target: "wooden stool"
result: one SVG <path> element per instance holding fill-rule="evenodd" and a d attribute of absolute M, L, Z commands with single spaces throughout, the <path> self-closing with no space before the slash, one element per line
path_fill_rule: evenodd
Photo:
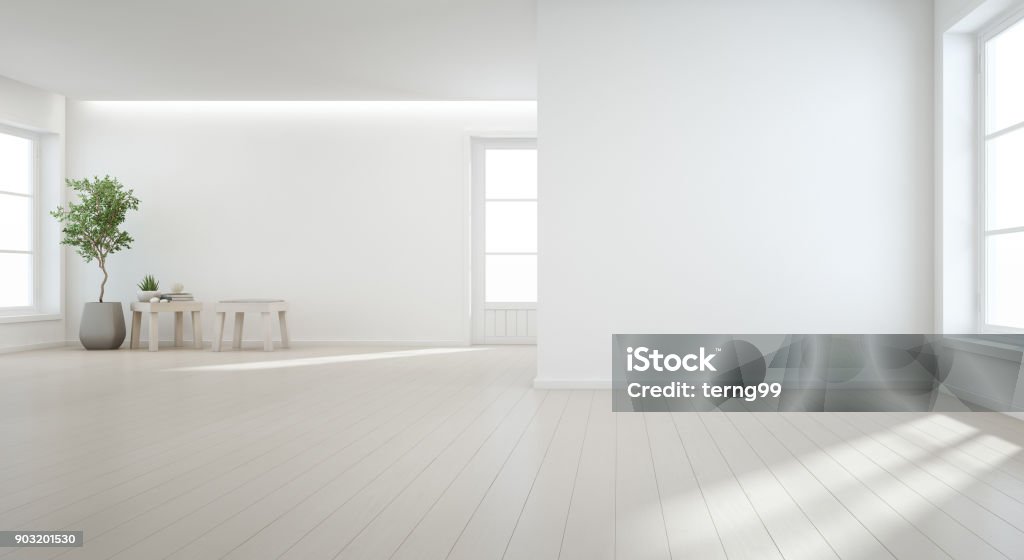
<path fill-rule="evenodd" d="M 131 302 L 132 319 L 131 334 L 129 349 L 139 348 L 142 316 L 144 312 L 149 314 L 149 351 L 158 351 L 159 340 L 158 315 L 161 312 L 174 312 L 174 347 L 183 347 L 183 317 L 186 312 L 191 313 L 193 340 L 194 348 L 202 348 L 201 312 L 203 308 L 203 302 L 188 301 L 154 303 L 146 302 Z"/>
<path fill-rule="evenodd" d="M 264 351 L 273 351 L 271 313 L 277 312 L 278 316 L 282 348 L 289 348 L 289 340 L 286 321 L 288 305 L 284 300 L 266 299 L 240 299 L 236 300 L 223 300 L 215 304 L 216 322 L 216 337 L 213 342 L 213 351 L 217 352 L 221 350 L 225 324 L 226 314 L 230 312 L 234 313 L 233 348 L 241 349 L 244 318 L 246 312 L 261 313 L 263 321 L 263 329 Z"/>

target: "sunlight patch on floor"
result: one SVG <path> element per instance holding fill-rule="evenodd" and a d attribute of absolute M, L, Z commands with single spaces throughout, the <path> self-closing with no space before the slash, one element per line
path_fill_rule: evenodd
<path fill-rule="evenodd" d="M 807 515 L 822 537 L 828 536 L 840 540 L 846 540 L 844 524 L 850 520 L 820 514 L 838 506 L 837 499 L 856 517 L 856 512 L 870 511 L 885 502 L 913 525 L 925 523 L 946 503 L 959 498 L 961 493 L 981 484 L 984 478 L 1016 454 L 1010 450 L 1013 444 L 943 415 L 943 420 L 958 424 L 958 430 L 943 435 L 940 443 L 930 450 L 922 446 L 882 455 L 871 453 L 866 446 L 876 445 L 888 434 L 900 433 L 907 438 L 912 428 L 928 423 L 930 419 L 920 418 L 855 438 L 825 444 L 821 447 L 808 449 L 786 461 L 769 463 L 753 470 L 737 472 L 735 480 L 730 477 L 702 487 L 702 491 L 695 488 L 667 499 L 664 509 L 678 512 L 681 505 L 686 508 L 705 507 L 701 502 L 732 503 L 741 490 L 761 518 L 783 519 L 791 515 Z M 930 470 L 943 460 L 941 454 L 954 450 L 971 451 L 983 440 L 995 439 L 1007 446 L 1007 453 L 998 459 L 979 464 L 972 468 L 945 466 L 943 478 L 936 477 Z M 758 517 L 751 516 L 740 519 L 731 519 L 729 525 L 717 527 L 719 535 L 695 533 L 675 536 L 684 539 L 689 549 L 714 548 L 720 540 L 742 540 L 747 532 L 761 530 Z M 817 496 L 804 496 L 800 501 L 782 493 L 786 481 L 799 480 L 801 472 L 816 478 L 825 474 L 825 480 L 817 480 L 824 487 L 813 489 Z M 927 488 L 925 495 L 916 493 Z"/>
<path fill-rule="evenodd" d="M 209 372 L 242 371 L 276 369 L 368 361 L 401 358 L 480 351 L 487 348 L 471 347 L 463 348 L 435 348 L 340 355 L 288 359 L 188 367 L 171 368 L 164 371 L 183 372 Z"/>

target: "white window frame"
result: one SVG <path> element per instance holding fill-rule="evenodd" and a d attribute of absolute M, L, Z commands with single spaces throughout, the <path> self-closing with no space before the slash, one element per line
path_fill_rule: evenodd
<path fill-rule="evenodd" d="M 987 226 L 988 214 L 987 147 L 988 141 L 1024 128 L 1024 120 L 991 133 L 987 133 L 987 43 L 1017 23 L 1024 23 L 1024 9 L 1019 9 L 978 32 L 977 37 L 977 110 L 976 129 L 978 190 L 977 240 L 978 272 L 977 276 L 979 297 L 978 314 L 978 322 L 982 333 L 1024 333 L 1024 329 L 989 323 L 987 315 L 989 294 L 987 280 L 988 254 L 987 256 L 988 238 L 993 235 L 1001 235 L 1024 232 L 1024 226 L 991 230 Z"/>
<path fill-rule="evenodd" d="M 42 137 L 38 133 L 28 130 L 0 124 L 0 133 L 27 139 L 32 142 L 32 180 L 31 195 L 0 190 L 0 194 L 30 198 L 30 249 L 26 251 L 10 250 L 0 248 L 0 254 L 30 254 L 32 277 L 30 302 L 28 306 L 8 307 L 0 307 L 0 317 L 22 316 L 40 314 L 40 295 L 42 288 L 40 258 L 40 238 L 41 210 L 40 206 L 41 184 Z"/>

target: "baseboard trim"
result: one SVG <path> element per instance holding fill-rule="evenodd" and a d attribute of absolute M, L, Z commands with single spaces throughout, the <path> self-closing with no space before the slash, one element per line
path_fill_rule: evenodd
<path fill-rule="evenodd" d="M 466 340 L 409 340 L 387 339 L 356 339 L 300 340 L 292 339 L 291 343 L 295 345 L 312 346 L 329 346 L 333 345 L 348 346 L 411 346 L 420 347 L 424 346 L 437 347 L 458 347 L 471 346 Z M 244 342 L 262 343 L 262 339 L 244 340 Z"/>
<path fill-rule="evenodd" d="M 570 390 L 574 389 L 585 390 L 610 390 L 612 387 L 612 380 L 605 378 L 564 379 L 550 378 L 544 378 L 536 377 L 533 382 L 534 389 L 555 390 Z"/>
<path fill-rule="evenodd" d="M 34 344 L 0 347 L 0 354 L 5 354 L 30 351 L 64 347 L 66 343 L 62 341 L 57 341 L 53 342 L 37 343 Z"/>
<path fill-rule="evenodd" d="M 400 347 L 404 346 L 411 347 L 462 347 L 471 346 L 468 342 L 461 340 L 410 340 L 376 339 L 297 340 L 293 338 L 290 342 L 293 347 L 340 346 L 391 346 Z M 56 343 L 56 346 L 69 346 L 79 348 L 83 347 L 78 339 L 68 339 L 63 343 Z M 243 339 L 243 345 L 263 345 L 263 338 L 258 339 Z M 173 338 L 167 339 L 162 338 L 159 342 L 160 347 L 173 346 Z M 185 336 L 183 349 L 194 349 L 190 338 Z M 148 347 L 148 339 L 142 338 L 139 343 L 142 348 Z M 204 339 L 204 347 L 210 347 L 212 342 L 208 339 Z M 231 339 L 225 337 L 224 344 L 230 348 Z M 122 347 L 124 350 L 129 347 L 127 338 Z M 280 341 L 275 338 L 275 345 L 279 345 Z"/>

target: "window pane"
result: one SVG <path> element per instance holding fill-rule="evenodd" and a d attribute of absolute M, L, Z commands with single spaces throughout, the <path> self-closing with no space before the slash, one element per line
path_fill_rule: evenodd
<path fill-rule="evenodd" d="M 5 191 L 26 194 L 31 194 L 33 185 L 32 172 L 34 163 L 33 150 L 33 142 L 26 138 L 0 133 L 0 191 Z"/>
<path fill-rule="evenodd" d="M 23 196 L 0 194 L 0 250 L 17 250 L 26 251 L 31 250 L 31 199 Z"/>
<path fill-rule="evenodd" d="M 8 254 L 0 253 L 0 307 L 25 307 L 32 305 L 32 256 L 25 254 Z"/>
<path fill-rule="evenodd" d="M 995 132 L 1024 120 L 1024 44 L 1024 21 L 1017 23 L 987 42 L 986 47 L 986 90 L 987 132 Z"/>
<path fill-rule="evenodd" d="M 1016 328 L 1024 328 L 1024 233 L 992 235 L 987 240 L 987 269 L 986 273 L 987 287 L 987 306 L 986 315 L 988 324 Z"/>
<path fill-rule="evenodd" d="M 988 229 L 999 229 L 1024 226 L 1024 128 L 987 141 L 987 183 L 986 200 Z"/>
<path fill-rule="evenodd" d="M 516 202 L 502 202 L 486 202 L 486 208 L 485 227 L 486 231 L 485 252 L 537 252 L 537 203 L 532 201 Z"/>
<path fill-rule="evenodd" d="M 537 255 L 487 255 L 485 266 L 485 298 L 487 302 L 537 302 Z"/>
<path fill-rule="evenodd" d="M 532 199 L 537 198 L 537 149 L 488 149 L 485 153 L 485 176 L 486 198 Z"/>

